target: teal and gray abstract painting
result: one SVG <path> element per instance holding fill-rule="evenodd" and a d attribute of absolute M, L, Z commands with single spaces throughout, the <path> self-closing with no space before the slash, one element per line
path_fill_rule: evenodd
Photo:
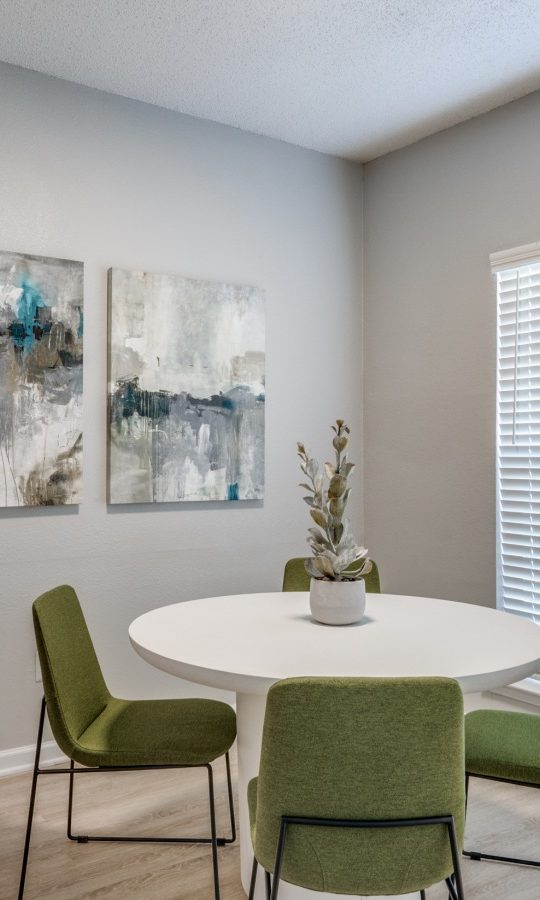
<path fill-rule="evenodd" d="M 83 330 L 83 262 L 0 251 L 0 507 L 78 504 L 81 498 Z"/>
<path fill-rule="evenodd" d="M 111 269 L 109 273 L 109 500 L 110 504 L 187 501 L 237 501 L 262 499 L 264 488 L 264 296 L 257 288 L 168 275 Z"/>

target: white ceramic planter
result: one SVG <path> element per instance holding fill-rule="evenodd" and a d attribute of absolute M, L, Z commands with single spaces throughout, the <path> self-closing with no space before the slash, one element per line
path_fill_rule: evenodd
<path fill-rule="evenodd" d="M 363 579 L 355 581 L 328 581 L 311 578 L 310 589 L 310 606 L 312 615 L 315 620 L 324 624 L 333 625 L 345 625 L 359 622 L 364 615 L 366 602 L 365 589 L 365 583 Z"/>

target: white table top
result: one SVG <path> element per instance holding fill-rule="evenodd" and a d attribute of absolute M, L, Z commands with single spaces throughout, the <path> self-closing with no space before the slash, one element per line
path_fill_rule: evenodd
<path fill-rule="evenodd" d="M 150 611 L 136 619 L 128 629 L 133 647 L 144 659 L 159 669 L 196 683 L 244 693 L 264 694 L 277 679 L 301 675 L 381 676 L 447 676 L 457 678 L 464 692 L 487 690 L 512 683 L 540 670 L 540 628 L 535 624 L 507 613 L 470 604 L 427 598 L 367 593 L 366 615 L 360 624 L 338 627 L 320 625 L 311 619 L 308 593 L 278 592 L 208 598 L 170 605 Z"/>

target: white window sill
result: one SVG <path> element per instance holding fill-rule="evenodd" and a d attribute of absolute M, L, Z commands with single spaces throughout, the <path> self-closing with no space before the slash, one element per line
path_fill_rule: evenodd
<path fill-rule="evenodd" d="M 491 693 L 509 698 L 533 705 L 540 708 L 540 678 L 530 677 L 511 685 L 491 691 Z"/>

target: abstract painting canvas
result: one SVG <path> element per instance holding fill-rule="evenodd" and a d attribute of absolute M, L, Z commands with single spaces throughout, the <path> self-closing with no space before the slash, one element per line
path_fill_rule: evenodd
<path fill-rule="evenodd" d="M 264 294 L 255 288 L 168 275 L 113 269 L 109 271 L 109 502 L 113 504 L 186 501 L 236 501 L 262 499 L 264 488 Z"/>
<path fill-rule="evenodd" d="M 83 329 L 83 262 L 0 251 L 0 507 L 78 504 L 81 499 Z"/>

